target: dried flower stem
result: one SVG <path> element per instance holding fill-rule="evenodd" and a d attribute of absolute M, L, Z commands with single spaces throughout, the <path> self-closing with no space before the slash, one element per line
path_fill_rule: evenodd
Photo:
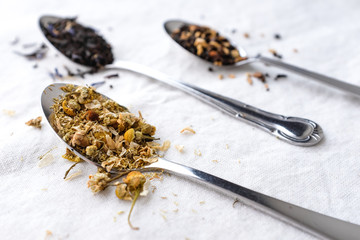
<path fill-rule="evenodd" d="M 72 169 L 73 168 L 80 162 L 77 162 L 73 164 L 65 173 L 65 175 L 63 179 L 66 179 L 67 176 Z"/>
<path fill-rule="evenodd" d="M 136 202 L 138 197 L 139 197 L 140 193 L 140 189 L 137 189 L 135 193 L 134 199 L 133 199 L 130 211 L 129 212 L 128 219 L 128 223 L 130 227 L 134 230 L 139 230 L 139 227 L 134 227 L 131 223 L 130 219 L 132 211 Z"/>

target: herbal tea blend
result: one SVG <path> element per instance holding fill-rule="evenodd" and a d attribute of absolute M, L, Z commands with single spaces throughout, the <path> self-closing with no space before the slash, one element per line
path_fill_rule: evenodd
<path fill-rule="evenodd" d="M 142 117 L 140 111 L 138 117 L 131 113 L 124 107 L 109 99 L 105 98 L 98 93 L 91 87 L 76 87 L 72 85 L 67 85 L 61 89 L 67 94 L 54 100 L 54 104 L 52 107 L 53 113 L 51 117 L 51 124 L 60 137 L 77 151 L 93 161 L 96 162 L 109 172 L 113 169 L 128 169 L 139 168 L 157 161 L 157 157 L 156 150 L 161 149 L 158 143 L 153 142 L 156 128 L 146 122 Z"/>
<path fill-rule="evenodd" d="M 146 194 L 147 190 L 145 186 L 147 182 L 146 177 L 141 173 L 137 171 L 130 171 L 130 169 L 139 168 L 157 161 L 157 150 L 164 151 L 169 143 L 164 142 L 164 146 L 153 142 L 156 129 L 155 127 L 145 122 L 140 112 L 138 117 L 131 113 L 124 107 L 98 93 L 91 87 L 74 86 L 69 84 L 61 88 L 66 94 L 54 100 L 52 107 L 53 112 L 50 118 L 50 122 L 53 128 L 62 139 L 83 155 L 95 162 L 99 163 L 102 168 L 98 168 L 97 173 L 89 176 L 88 187 L 95 193 L 102 191 L 110 186 L 116 186 L 115 194 L 119 199 L 133 201 L 128 216 L 128 224 L 132 229 L 137 230 L 130 222 L 130 217 L 135 203 L 141 194 Z M 74 166 L 83 160 L 77 156 L 68 148 L 66 153 L 63 157 L 74 163 L 66 173 L 64 179 L 70 179 L 73 175 L 67 178 L 68 173 Z M 129 171 L 115 176 L 109 173 L 112 170 L 129 169 Z M 122 179 L 123 183 L 117 182 L 113 182 L 127 174 L 126 178 Z"/>
<path fill-rule="evenodd" d="M 96 69 L 112 63 L 114 59 L 113 58 L 111 47 L 103 38 L 96 33 L 94 29 L 82 25 L 76 22 L 76 18 L 65 18 L 67 19 L 62 19 L 52 24 L 48 24 L 47 28 L 42 27 L 43 30 L 48 40 L 61 52 L 73 61 Z"/>
<path fill-rule="evenodd" d="M 240 61 L 247 59 L 246 57 L 242 57 L 239 52 L 229 41 L 229 40 L 222 36 L 217 32 L 209 27 L 193 25 L 184 25 L 179 29 L 175 30 L 171 35 L 173 39 L 186 49 L 204 59 L 211 62 L 215 65 L 219 66 L 226 65 L 232 65 Z"/>

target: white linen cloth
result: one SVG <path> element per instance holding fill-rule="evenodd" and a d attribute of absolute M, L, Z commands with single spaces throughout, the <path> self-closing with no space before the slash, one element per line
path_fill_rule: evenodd
<path fill-rule="evenodd" d="M 250 55 L 262 54 L 271 58 L 270 47 L 283 55 L 283 61 L 331 76 L 353 84 L 360 85 L 358 70 L 360 63 L 360 29 L 359 1 L 205 1 L 166 1 L 162 0 L 144 1 L 38 1 L 3 0 L 0 9 L 0 76 L 1 80 L 0 147 L 1 156 L 0 167 L 0 239 L 177 239 L 315 239 L 310 235 L 238 202 L 233 205 L 235 198 L 180 177 L 164 175 L 164 179 L 150 182 L 157 190 L 138 200 L 131 218 L 134 226 L 140 227 L 139 231 L 131 230 L 126 221 L 131 203 L 116 199 L 113 187 L 94 196 L 86 186 L 87 176 L 97 170 L 87 163 L 78 164 L 72 172 L 82 170 L 82 175 L 70 181 L 63 181 L 64 172 L 73 164 L 61 157 L 65 152 L 65 146 L 43 119 L 41 130 L 26 126 L 25 122 L 42 114 L 40 95 L 45 87 L 54 82 L 49 75 L 56 68 L 65 75 L 64 64 L 75 69 L 73 65 L 50 50 L 46 58 L 39 61 L 30 61 L 12 52 L 17 49 L 23 50 L 22 44 L 42 42 L 42 36 L 38 28 L 38 18 L 44 14 L 64 16 L 79 16 L 79 22 L 97 29 L 112 45 L 115 58 L 141 63 L 179 79 L 239 100 L 265 110 L 289 116 L 304 117 L 317 122 L 324 129 L 325 139 L 314 147 L 299 147 L 282 142 L 261 130 L 224 114 L 187 94 L 143 76 L 125 71 L 119 71 L 120 78 L 108 80 L 97 90 L 131 109 L 135 114 L 139 109 L 147 121 L 157 127 L 157 136 L 172 143 L 166 158 L 204 171 L 262 193 L 337 218 L 360 225 L 360 192 L 359 133 L 360 99 L 303 77 L 257 63 L 235 69 L 214 68 L 214 72 L 207 71 L 210 65 L 187 53 L 167 36 L 162 25 L 168 19 L 178 18 L 213 27 L 247 50 Z M 252 86 L 246 82 L 246 72 L 267 72 L 272 77 L 268 82 L 271 91 L 265 91 L 264 85 L 255 79 Z M 54 81 L 87 85 L 104 80 L 104 76 L 117 71 L 112 71 L 74 79 Z M 39 156 L 52 149 L 53 163 L 43 168 L 38 168 Z M 180 129 L 191 125 L 197 134 L 180 134 Z M 278 73 L 286 73 L 288 78 L 275 81 L 271 79 Z M 175 146 L 184 144 L 184 153 L 179 153 Z M 274 33 L 280 33 L 282 40 L 275 40 Z M 13 117 L 6 114 L 7 109 L 15 111 Z M 9 44 L 17 37 L 20 41 L 15 45 Z M 194 155 L 194 150 L 200 150 L 201 156 Z M 217 78 L 219 74 L 226 76 L 222 81 Z M 236 78 L 229 78 L 228 74 L 234 74 Z M 251 36 L 245 39 L 244 33 Z"/>

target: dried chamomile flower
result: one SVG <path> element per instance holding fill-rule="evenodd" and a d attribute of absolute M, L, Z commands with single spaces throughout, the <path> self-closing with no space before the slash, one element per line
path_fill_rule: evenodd
<path fill-rule="evenodd" d="M 128 174 L 126 178 L 123 179 L 123 182 L 128 185 L 127 186 L 129 190 L 132 194 L 138 190 L 142 191 L 143 189 L 144 183 L 145 185 L 146 180 L 145 176 L 141 173 L 137 171 L 133 171 Z"/>
<path fill-rule="evenodd" d="M 88 188 L 90 188 L 93 193 L 97 193 L 103 190 L 107 187 L 109 182 L 111 182 L 110 174 L 99 168 L 97 173 L 89 176 L 89 180 L 87 184 L 88 184 Z"/>
<path fill-rule="evenodd" d="M 140 229 L 136 227 L 133 227 L 130 221 L 130 217 L 135 204 L 140 194 L 144 189 L 144 186 L 146 182 L 146 180 L 145 176 L 141 173 L 137 171 L 131 171 L 123 180 L 124 183 L 122 184 L 117 185 L 115 192 L 116 195 L 119 199 L 124 200 L 132 200 L 132 203 L 131 208 L 129 212 L 128 219 L 128 223 L 131 228 L 135 230 L 136 230 Z"/>
<path fill-rule="evenodd" d="M 125 132 L 124 137 L 125 140 L 130 143 L 131 142 L 134 140 L 135 136 L 135 132 L 133 128 L 131 128 Z"/>
<path fill-rule="evenodd" d="M 116 190 L 115 188 L 115 193 L 118 198 L 122 200 L 126 200 L 131 201 L 132 199 L 132 198 L 128 190 L 127 189 L 127 185 L 124 183 L 117 185 Z"/>
<path fill-rule="evenodd" d="M 41 125 L 42 117 L 40 116 L 34 119 L 32 119 L 26 122 L 25 124 L 29 126 L 33 126 L 33 127 L 41 129 Z"/>

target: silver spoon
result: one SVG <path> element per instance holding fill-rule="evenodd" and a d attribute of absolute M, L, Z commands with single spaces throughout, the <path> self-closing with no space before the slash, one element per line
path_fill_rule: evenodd
<path fill-rule="evenodd" d="M 276 218 L 286 222 L 319 238 L 342 239 L 357 239 L 360 235 L 360 226 L 324 215 L 277 199 L 254 191 L 228 181 L 198 170 L 173 162 L 167 160 L 163 158 L 159 158 L 157 162 L 143 168 L 137 169 L 130 169 L 145 172 L 151 172 L 164 171 L 178 175 L 189 179 L 194 180 L 238 198 L 243 202 L 250 206 L 260 210 Z M 57 133 L 50 123 L 52 111 L 51 106 L 54 104 L 53 99 L 65 93 L 60 88 L 67 84 L 58 83 L 52 84 L 45 88 L 41 96 L 41 103 L 44 114 L 49 124 L 57 135 Z M 81 158 L 95 166 L 100 167 L 98 163 L 92 161 L 78 152 L 64 141 L 59 135 L 58 137 L 66 143 L 68 148 Z M 125 172 L 123 171 L 113 172 L 115 173 Z M 104 98 L 109 98 L 103 95 Z"/>
<path fill-rule="evenodd" d="M 246 51 L 242 47 L 237 47 L 241 57 L 247 57 L 247 59 L 236 63 L 231 66 L 236 66 L 236 67 L 255 62 L 261 62 L 265 64 L 273 65 L 278 67 L 310 78 L 329 85 L 336 88 L 357 95 L 355 96 L 360 96 L 360 87 L 355 85 L 344 82 L 334 78 L 330 77 L 314 72 L 295 66 L 286 63 L 282 61 L 277 60 L 261 56 L 262 55 L 254 56 L 248 56 Z M 174 30 L 178 29 L 182 26 L 187 25 L 197 25 L 192 23 L 191 23 L 180 20 L 169 20 L 164 23 L 164 27 L 166 31 L 170 36 L 173 39 L 171 35 L 174 31 Z M 200 57 L 193 53 L 196 57 Z M 188 51 L 185 47 L 184 49 Z"/>
<path fill-rule="evenodd" d="M 215 107 L 233 117 L 254 125 L 277 137 L 278 138 L 294 145 L 305 146 L 311 146 L 320 142 L 323 137 L 323 132 L 320 126 L 313 121 L 306 119 L 295 117 L 288 117 L 264 111 L 236 100 L 220 95 L 184 82 L 177 81 L 162 73 L 143 65 L 127 61 L 122 61 L 118 60 L 111 64 L 106 66 L 104 70 L 111 69 L 119 69 L 126 70 L 141 74 L 159 81 L 179 89 Z M 51 16 L 42 16 L 39 21 L 40 27 L 46 39 L 46 35 L 44 31 L 51 24 L 62 19 L 62 18 Z M 46 40 L 49 46 L 53 46 L 50 41 Z M 62 54 L 57 48 L 56 51 Z"/>

